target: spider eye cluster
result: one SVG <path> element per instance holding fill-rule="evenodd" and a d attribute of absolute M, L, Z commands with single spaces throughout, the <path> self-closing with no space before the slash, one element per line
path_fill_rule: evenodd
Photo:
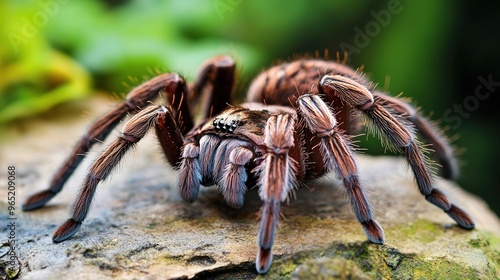
<path fill-rule="evenodd" d="M 229 120 L 226 118 L 222 118 L 216 117 L 213 122 L 213 127 L 214 125 L 215 130 L 220 131 L 226 131 L 232 133 L 237 128 L 239 124 L 239 120 L 234 120 L 236 119 L 230 120 Z"/>

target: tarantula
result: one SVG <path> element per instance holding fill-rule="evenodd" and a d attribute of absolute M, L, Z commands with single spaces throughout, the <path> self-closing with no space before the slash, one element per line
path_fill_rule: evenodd
<path fill-rule="evenodd" d="M 416 131 L 434 151 L 442 168 L 442 177 L 451 178 L 456 174 L 456 162 L 445 137 L 410 105 L 400 99 L 388 96 L 379 91 L 359 73 L 340 63 L 328 61 L 303 59 L 275 66 L 261 73 L 249 87 L 246 104 L 230 105 L 235 79 L 235 62 L 228 56 L 218 56 L 204 63 L 194 83 L 189 85 L 178 73 L 167 73 L 155 77 L 132 90 L 124 102 L 95 122 L 77 144 L 70 156 L 55 175 L 49 188 L 29 197 L 23 206 L 23 210 L 32 210 L 43 206 L 58 193 L 94 143 L 103 141 L 113 128 L 128 114 L 133 115 L 124 126 L 122 133 L 92 164 L 71 212 L 71 217 L 53 233 L 53 242 L 61 242 L 73 236 L 79 229 L 87 214 L 97 185 L 106 178 L 130 148 L 143 138 L 147 131 L 154 128 L 166 158 L 173 167 L 179 169 L 179 185 L 181 197 L 190 203 L 197 199 L 200 185 L 217 185 L 228 205 L 237 208 L 243 206 L 245 193 L 253 181 L 257 186 L 263 203 L 258 240 L 256 268 L 259 273 L 267 273 L 272 260 L 272 248 L 281 205 L 295 188 L 332 171 L 342 180 L 355 214 L 366 236 L 372 243 L 384 243 L 384 231 L 373 216 L 372 210 L 360 184 L 358 170 L 350 137 L 362 119 L 380 135 L 383 144 L 401 152 L 414 173 L 419 190 L 426 200 L 440 208 L 462 227 L 468 229 L 474 228 L 473 220 L 462 209 L 451 203 L 447 196 L 434 186 L 431 164 L 417 140 Z M 192 113 L 196 105 L 201 107 L 201 120 L 195 125 Z M 149 103 L 160 95 L 164 97 L 167 105 L 153 105 Z"/>

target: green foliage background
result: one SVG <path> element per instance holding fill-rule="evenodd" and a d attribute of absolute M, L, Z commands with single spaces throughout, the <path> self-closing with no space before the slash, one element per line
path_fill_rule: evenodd
<path fill-rule="evenodd" d="M 460 158 L 465 164 L 458 182 L 465 188 L 488 200 L 493 209 L 500 213 L 498 174 L 494 168 L 498 154 L 496 124 L 499 87 L 494 89 L 486 100 L 481 100 L 463 114 L 456 111 L 455 107 L 471 102 L 481 77 L 500 81 L 498 25 L 495 14 L 500 5 L 484 1 L 434 1 L 430 0 L 350 1 L 221 0 L 199 1 L 192 0 L 162 1 L 117 0 L 99 1 L 47 0 L 33 1 L 9 0 L 0 2 L 0 126 L 15 125 L 19 120 L 27 121 L 39 114 L 48 113 L 55 106 L 89 97 L 94 91 L 125 92 L 156 72 L 177 71 L 189 78 L 194 77 L 198 65 L 207 58 L 219 54 L 230 54 L 238 60 L 241 72 L 238 97 L 243 100 L 245 87 L 256 73 L 276 62 L 328 49 L 331 57 L 337 52 L 350 51 L 349 64 L 354 67 L 364 66 L 367 73 L 379 86 L 394 95 L 403 92 L 435 120 L 442 120 L 441 127 L 448 127 L 448 136 L 461 135 L 454 143 L 464 151 Z M 379 143 L 371 137 L 361 137 L 361 146 L 368 147 L 370 153 L 382 153 Z"/>

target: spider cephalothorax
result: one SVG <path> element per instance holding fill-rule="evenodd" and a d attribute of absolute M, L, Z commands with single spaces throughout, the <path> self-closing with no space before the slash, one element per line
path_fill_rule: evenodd
<path fill-rule="evenodd" d="M 257 255 L 256 266 L 259 273 L 267 273 L 272 259 L 272 249 L 281 203 L 285 201 L 294 187 L 304 184 L 329 172 L 334 172 L 343 182 L 352 206 L 365 234 L 372 243 L 384 243 L 384 231 L 376 220 L 358 179 L 358 172 L 350 137 L 362 118 L 383 138 L 383 143 L 400 152 L 405 156 L 415 176 L 419 190 L 428 201 L 442 209 L 462 227 L 469 229 L 475 227 L 472 219 L 462 210 L 450 202 L 446 195 L 434 187 L 432 170 L 429 161 L 422 151 L 416 136 L 417 131 L 434 151 L 442 167 L 443 177 L 450 178 L 456 174 L 456 163 L 448 143 L 438 130 L 407 103 L 379 92 L 359 73 L 341 64 L 320 60 L 300 60 L 275 66 L 260 74 L 249 87 L 246 104 L 230 105 L 235 76 L 235 65 L 231 57 L 219 56 L 205 63 L 195 81 L 189 87 L 181 76 L 175 73 L 162 74 L 144 83 L 130 92 L 126 100 L 109 113 L 96 121 L 78 143 L 70 156 L 54 177 L 49 188 L 29 197 L 23 206 L 23 210 L 32 210 L 43 206 L 60 191 L 66 181 L 94 143 L 102 141 L 127 114 L 133 115 L 125 125 L 122 134 L 92 164 L 68 220 L 55 231 L 52 241 L 60 242 L 69 238 L 77 232 L 86 216 L 98 183 L 106 178 L 128 150 L 153 127 L 167 159 L 172 166 L 179 169 L 179 185 L 182 198 L 190 202 L 196 200 L 200 185 L 217 185 L 229 206 L 238 208 L 243 205 L 246 190 L 256 183 L 263 205 L 258 241 L 259 250 Z M 195 125 L 191 114 L 196 104 L 202 107 L 201 121 Z M 166 106 L 148 105 L 160 95 L 166 98 Z"/>

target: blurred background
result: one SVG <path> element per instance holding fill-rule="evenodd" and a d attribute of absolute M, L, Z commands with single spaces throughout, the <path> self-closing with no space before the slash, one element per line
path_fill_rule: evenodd
<path fill-rule="evenodd" d="M 270 65 L 307 54 L 324 56 L 327 48 L 330 58 L 335 59 L 337 53 L 349 52 L 348 64 L 355 68 L 363 66 L 369 77 L 392 95 L 401 93 L 423 109 L 424 114 L 439 122 L 458 149 L 463 167 L 457 182 L 464 188 L 486 199 L 493 210 L 500 214 L 499 175 L 495 168 L 498 155 L 498 114 L 500 79 L 498 20 L 499 2 L 481 0 L 477 1 L 427 0 L 352 1 L 330 0 L 317 1 L 195 0 L 160 1 L 118 0 L 99 1 L 49 0 L 36 1 L 10 0 L 0 2 L 0 127 L 15 126 L 51 112 L 55 109 L 91 98 L 97 92 L 106 92 L 110 95 L 121 95 L 144 80 L 160 72 L 177 71 L 189 79 L 193 78 L 201 62 L 217 54 L 229 54 L 238 60 L 240 72 L 237 97 L 241 100 L 252 77 Z M 384 152 L 376 138 L 360 136 L 361 146 L 368 147 L 370 155 Z"/>

